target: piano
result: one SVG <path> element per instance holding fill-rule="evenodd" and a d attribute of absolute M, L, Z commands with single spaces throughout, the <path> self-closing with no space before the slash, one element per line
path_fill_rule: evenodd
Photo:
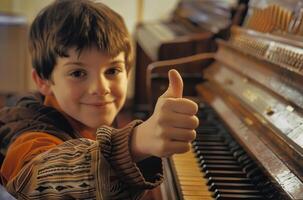
<path fill-rule="evenodd" d="M 144 23 L 138 26 L 135 33 L 136 49 L 136 58 L 135 63 L 136 67 L 135 76 L 135 89 L 134 100 L 135 110 L 145 110 L 144 106 L 147 106 L 146 89 L 145 83 L 146 79 L 146 67 L 152 62 L 162 60 L 172 59 L 180 57 L 193 55 L 202 52 L 211 52 L 216 50 L 214 38 L 218 37 L 226 39 L 228 36 L 228 30 L 232 24 L 241 24 L 247 9 L 247 0 L 181 0 L 172 14 L 171 18 L 165 21 Z"/>
<path fill-rule="evenodd" d="M 275 0 L 275 4 L 268 4 L 264 7 L 254 7 L 244 27 L 235 26 L 231 27 L 231 36 L 228 41 L 217 39 L 218 49 L 214 54 L 204 54 L 171 60 L 152 63 L 148 67 L 148 73 L 158 73 L 182 64 L 188 67 L 192 60 L 202 59 L 213 59 L 212 63 L 202 71 L 203 82 L 196 85 L 198 96 L 192 97 L 199 105 L 198 116 L 200 120 L 200 125 L 197 129 L 197 137 L 192 143 L 192 150 L 185 154 L 179 154 L 163 160 L 165 172 L 165 181 L 161 186 L 162 196 L 155 199 L 174 200 L 178 199 L 193 200 L 215 199 L 220 200 L 260 200 L 303 199 L 303 35 L 303 8 L 300 1 L 287 1 L 293 5 L 287 8 Z M 158 91 L 153 91 L 152 96 L 159 95 Z M 155 80 L 151 79 L 149 84 L 153 85 Z M 152 78 L 152 74 L 146 74 Z"/>

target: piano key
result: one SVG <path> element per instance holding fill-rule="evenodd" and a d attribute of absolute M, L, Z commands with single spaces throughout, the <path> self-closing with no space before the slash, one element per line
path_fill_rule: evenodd
<path fill-rule="evenodd" d="M 204 132 L 203 134 L 199 134 L 199 132 L 196 137 L 197 141 L 200 141 L 204 143 L 205 142 L 222 142 L 225 141 L 221 138 L 217 136 L 205 136 Z M 199 144 L 199 142 L 196 143 Z"/>
<path fill-rule="evenodd" d="M 246 172 L 248 177 L 252 177 L 256 176 L 260 173 L 260 169 L 256 168 L 251 169 L 250 171 Z"/>
<path fill-rule="evenodd" d="M 208 180 L 207 185 L 211 185 L 213 183 L 251 183 L 251 180 L 248 178 L 244 177 L 240 178 L 242 177 L 212 177 L 208 178 Z"/>
<path fill-rule="evenodd" d="M 204 151 L 200 150 L 199 147 L 197 149 L 195 148 L 197 151 L 195 151 L 199 154 L 206 155 L 211 155 L 226 156 L 232 156 L 232 153 L 228 151 L 213 151 L 215 150 Z"/>
<path fill-rule="evenodd" d="M 241 156 L 245 154 L 245 151 L 243 150 L 237 150 L 239 151 L 234 151 L 233 154 L 236 158 Z"/>
<path fill-rule="evenodd" d="M 206 186 L 204 185 L 205 181 L 201 181 L 201 177 L 200 176 L 198 180 L 185 180 L 181 178 L 179 179 L 182 185 L 187 186 Z"/>
<path fill-rule="evenodd" d="M 255 190 L 243 190 L 235 189 L 237 190 L 223 189 L 215 189 L 214 194 L 214 196 L 216 196 L 220 194 L 246 194 L 253 195 L 251 194 L 256 195 L 261 195 L 260 192 L 261 191 Z"/>
<path fill-rule="evenodd" d="M 219 142 L 213 142 L 203 141 L 199 141 L 199 145 L 204 146 L 227 146 Z M 194 140 L 193 145 L 196 146 L 197 142 L 195 141 Z"/>
<path fill-rule="evenodd" d="M 250 195 L 242 194 L 244 195 L 238 194 L 221 194 L 217 195 L 215 199 L 218 200 L 266 200 L 260 195 Z"/>
<path fill-rule="evenodd" d="M 252 160 L 248 158 L 248 159 L 243 160 L 240 162 L 239 163 L 244 166 L 249 165 L 251 164 L 249 163 L 254 163 L 253 160 Z M 239 159 L 238 158 L 238 160 L 239 160 Z"/>
<path fill-rule="evenodd" d="M 198 196 L 204 195 L 202 196 L 207 196 L 211 197 L 212 196 L 208 194 L 212 194 L 208 191 L 196 190 L 192 190 L 186 191 L 188 190 L 182 190 L 182 194 L 185 195 L 191 195 L 195 196 L 200 195 Z"/>
<path fill-rule="evenodd" d="M 212 134 L 217 134 L 219 131 L 219 129 L 215 127 L 212 126 L 212 127 L 204 125 L 205 126 L 200 126 L 197 128 L 196 129 L 197 134 L 198 132 L 197 136 L 204 135 L 205 133 Z"/>
<path fill-rule="evenodd" d="M 197 152 L 199 160 L 230 160 L 235 161 L 235 158 L 232 156 L 219 156 L 211 155 L 213 156 L 205 155 L 199 155 Z"/>
<path fill-rule="evenodd" d="M 218 170 L 206 170 L 205 172 L 205 176 L 206 178 L 213 177 L 223 176 L 230 177 L 246 177 L 246 174 L 244 172 L 240 171 L 234 171 Z"/>
<path fill-rule="evenodd" d="M 226 165 L 235 164 L 239 164 L 237 161 L 233 160 L 202 160 L 200 163 L 200 165 L 207 164 L 215 164 Z"/>
<path fill-rule="evenodd" d="M 255 168 L 257 168 L 257 165 L 255 163 L 251 162 L 248 163 L 244 165 L 243 166 L 243 170 L 246 172 L 248 172 L 254 169 Z"/>
<path fill-rule="evenodd" d="M 205 150 L 227 150 L 225 151 L 229 150 L 227 146 L 198 146 L 200 151 L 201 149 L 202 151 Z"/>
<path fill-rule="evenodd" d="M 184 195 L 184 200 L 203 200 L 201 199 L 206 200 L 213 200 L 213 198 L 208 196 L 197 195 L 193 196 L 189 195 Z"/>
<path fill-rule="evenodd" d="M 255 190 L 255 185 L 250 183 L 212 183 L 209 188 L 209 190 L 214 191 L 216 189 L 229 189 L 236 190 L 234 189 L 242 190 L 240 189 L 249 190 Z"/>
<path fill-rule="evenodd" d="M 232 151 L 242 150 L 242 147 L 239 145 L 235 143 L 233 142 L 235 141 L 230 141 L 228 144 L 230 148 L 231 152 Z"/>
<path fill-rule="evenodd" d="M 202 171 L 205 171 L 209 169 L 210 170 L 236 170 L 240 171 L 243 169 L 238 165 L 217 165 L 211 164 L 213 165 L 207 164 L 207 165 L 205 164 L 200 166 L 202 167 Z"/>
<path fill-rule="evenodd" d="M 247 154 L 244 154 L 242 155 L 236 159 L 240 162 L 245 162 L 247 160 L 251 160 Z"/>

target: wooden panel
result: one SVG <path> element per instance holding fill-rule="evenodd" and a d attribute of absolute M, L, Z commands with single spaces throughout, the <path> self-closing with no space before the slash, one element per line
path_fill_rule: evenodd
<path fill-rule="evenodd" d="M 0 23 L 0 84 L 0 92 L 18 92 L 26 90 L 26 84 L 28 75 L 27 70 L 28 59 L 27 38 L 27 28 L 25 25 L 13 24 L 14 25 Z"/>

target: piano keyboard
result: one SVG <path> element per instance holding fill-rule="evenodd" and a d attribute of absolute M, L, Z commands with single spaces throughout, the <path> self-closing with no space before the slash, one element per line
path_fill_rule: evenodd
<path fill-rule="evenodd" d="M 226 200 L 256 200 L 271 199 L 276 200 L 285 198 L 277 190 L 248 155 L 235 141 L 228 132 L 213 110 L 203 104 L 202 108 L 199 111 L 198 116 L 202 125 L 197 130 L 197 137 L 192 146 L 192 151 L 185 154 L 174 155 L 171 160 L 173 168 L 177 181 L 177 189 L 182 196 L 180 199 L 189 200 L 207 199 Z"/>

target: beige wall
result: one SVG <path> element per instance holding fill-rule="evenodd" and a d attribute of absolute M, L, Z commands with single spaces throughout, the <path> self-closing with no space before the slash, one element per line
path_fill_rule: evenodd
<path fill-rule="evenodd" d="M 143 13 L 144 13 L 143 17 L 143 21 L 154 21 L 159 20 L 166 19 L 174 9 L 179 0 L 145 0 L 144 2 L 143 9 Z"/>
<path fill-rule="evenodd" d="M 138 15 L 140 11 L 138 11 L 138 6 L 141 1 L 142 3 L 142 20 L 145 21 L 153 21 L 167 18 L 172 10 L 174 9 L 176 5 L 179 0 L 96 0 L 103 3 L 107 5 L 117 12 L 121 14 L 123 17 L 130 32 L 133 33 L 138 19 Z"/>
<path fill-rule="evenodd" d="M 12 10 L 12 0 L 1 0 L 0 3 L 0 11 L 3 12 L 8 12 Z"/>
<path fill-rule="evenodd" d="M 19 25 L 9 26 L 2 25 L 0 28 L 0 40 L 1 44 L 0 49 L 0 73 L 0 92 L 22 92 L 27 90 L 31 90 L 36 89 L 34 85 L 31 78 L 31 65 L 30 63 L 27 45 L 27 32 L 30 24 L 33 19 L 39 11 L 41 9 L 53 0 L 0 0 L 0 12 L 10 13 L 23 16 L 25 20 L 26 24 L 22 26 Z"/>
<path fill-rule="evenodd" d="M 143 21 L 152 21 L 166 18 L 169 14 L 175 7 L 178 1 L 179 0 L 95 0 L 106 4 L 114 10 L 122 15 L 128 28 L 131 33 L 134 31 L 136 25 L 137 19 L 137 6 L 139 1 L 143 1 Z M 0 0 L 0 8 L 7 8 L 4 10 L 8 10 L 12 9 L 12 11 L 22 15 L 26 16 L 29 22 L 31 22 L 39 11 L 44 7 L 54 1 L 52 0 Z"/>
<path fill-rule="evenodd" d="M 12 0 L 13 2 L 13 11 L 19 14 L 25 15 L 29 23 L 31 22 L 40 10 L 52 2 L 54 1 L 52 0 Z"/>

